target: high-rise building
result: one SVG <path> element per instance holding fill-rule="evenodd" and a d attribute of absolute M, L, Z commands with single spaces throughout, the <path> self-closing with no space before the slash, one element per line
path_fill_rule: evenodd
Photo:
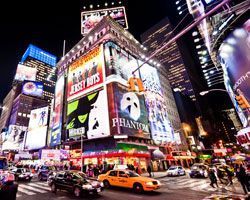
<path fill-rule="evenodd" d="M 40 82 L 41 82 L 43 86 L 43 90 L 42 99 L 47 100 L 49 103 L 54 96 L 54 92 L 56 79 L 56 71 L 55 73 L 56 68 L 56 64 L 57 60 L 56 56 L 53 55 L 35 46 L 30 44 L 22 57 L 21 62 L 22 65 L 32 68 L 36 69 L 35 81 Z"/>
<path fill-rule="evenodd" d="M 195 92 L 190 79 L 190 76 L 184 63 L 182 55 L 178 46 L 176 42 L 173 42 L 170 47 L 163 49 L 162 52 L 157 55 L 156 56 L 165 68 L 169 81 L 171 85 L 172 89 L 178 88 L 183 94 L 189 96 L 193 101 L 197 101 L 196 100 Z M 152 27 L 141 35 L 142 44 L 147 47 L 150 52 L 152 52 L 158 49 L 167 42 L 169 38 L 173 37 L 172 27 L 168 18 L 165 18 Z"/>
<path fill-rule="evenodd" d="M 54 110 L 57 124 L 65 124 L 59 132 L 52 133 L 51 141 L 56 140 L 61 133 L 65 135 L 66 140 L 62 145 L 70 145 L 72 150 L 83 151 L 83 163 L 86 164 L 92 163 L 101 164 L 101 163 L 114 164 L 122 163 L 135 165 L 145 169 L 149 163 L 149 154 L 154 158 L 159 156 L 166 161 L 158 164 L 165 169 L 167 164 L 165 152 L 159 152 L 160 147 L 164 149 L 168 144 L 177 143 L 182 150 L 187 150 L 187 145 L 182 133 L 176 134 L 173 130 L 167 111 L 173 106 L 173 96 L 171 100 L 169 97 L 172 92 L 168 84 L 162 87 L 162 78 L 159 61 L 154 58 L 143 65 L 140 69 L 136 70 L 139 65 L 146 61 L 148 54 L 144 46 L 139 43 L 129 32 L 125 30 L 109 17 L 105 17 L 58 62 L 58 77 L 64 79 L 66 84 L 64 88 L 64 101 L 59 101 L 62 97 L 58 95 L 58 102 L 56 97 Z M 139 92 L 137 89 L 143 86 L 147 89 L 143 92 Z M 179 119 L 178 113 L 176 108 L 174 115 Z M 136 80 L 138 88 L 133 86 Z M 157 160 L 153 165 L 157 168 Z M 63 118 L 59 115 L 63 112 Z M 164 91 L 166 87 L 170 90 Z"/>

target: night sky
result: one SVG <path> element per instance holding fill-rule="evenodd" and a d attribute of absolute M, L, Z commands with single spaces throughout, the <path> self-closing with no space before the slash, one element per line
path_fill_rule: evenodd
<path fill-rule="evenodd" d="M 63 42 L 64 38 L 66 41 L 66 51 L 68 50 L 81 39 L 80 28 L 80 11 L 86 3 L 86 1 L 75 0 L 71 1 L 67 0 L 62 1 L 54 0 L 33 1 L 24 0 L 20 1 L 5 1 L 5 6 L 1 5 L 0 20 L 0 66 L 1 70 L 0 87 L 0 104 L 11 88 L 12 79 L 13 80 L 17 65 L 26 49 L 30 43 L 34 44 L 43 49 L 54 54 L 60 58 L 62 56 Z M 128 6 L 128 16 L 129 30 L 138 40 L 141 33 L 146 30 L 166 16 L 168 7 L 166 0 L 145 1 L 135 0 L 130 0 Z M 102 0 L 103 4 L 106 1 Z"/>

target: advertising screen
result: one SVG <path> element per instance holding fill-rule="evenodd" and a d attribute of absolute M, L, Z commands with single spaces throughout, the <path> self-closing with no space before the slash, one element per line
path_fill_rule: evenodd
<path fill-rule="evenodd" d="M 150 138 L 150 133 L 147 113 L 146 108 L 144 101 L 144 97 L 142 94 L 138 94 L 134 92 L 129 92 L 127 87 L 121 85 L 116 83 L 111 83 L 107 85 L 108 89 L 109 108 L 111 133 L 114 135 L 120 134 L 122 135 L 126 135 L 145 138 Z"/>
<path fill-rule="evenodd" d="M 235 30 L 229 36 L 223 43 L 220 48 L 220 52 L 221 64 L 223 68 L 225 80 L 226 89 L 227 89 L 229 93 L 233 93 L 232 96 L 239 95 L 243 95 L 249 104 L 250 100 L 250 67 L 249 69 L 250 63 L 250 58 L 249 60 L 250 50 L 249 46 L 250 44 L 250 19 L 245 23 L 244 28 L 239 28 Z M 247 109 L 243 109 L 244 114 L 247 120 L 249 116 L 249 112 Z M 248 124 L 242 124 L 245 126 L 249 125 L 249 121 Z M 237 110 L 238 114 L 239 114 L 240 109 Z M 230 88 L 233 91 L 229 91 Z"/>
<path fill-rule="evenodd" d="M 81 15 L 81 31 L 83 35 L 85 35 L 92 29 L 102 20 L 103 16 L 107 16 L 108 15 L 112 18 L 119 24 L 124 28 L 127 29 L 128 27 L 126 14 L 125 9 L 124 7 L 116 7 L 114 8 L 113 8 L 97 10 L 82 12 Z"/>
<path fill-rule="evenodd" d="M 119 80 L 120 81 L 128 81 L 129 78 L 132 77 L 132 73 L 138 66 L 137 60 L 130 54 L 128 53 L 113 42 L 108 42 L 104 44 L 105 68 L 107 80 L 114 78 Z M 135 73 L 136 77 L 140 77 L 139 76 L 138 72 Z"/>
<path fill-rule="evenodd" d="M 109 135 L 109 122 L 108 113 L 107 96 L 103 89 L 94 93 L 90 94 L 68 104 L 67 111 L 67 127 L 69 138 L 76 137 L 81 137 L 90 139 L 94 138 L 98 138 L 105 137 Z"/>
<path fill-rule="evenodd" d="M 56 83 L 55 90 L 55 96 L 53 113 L 52 122 L 52 130 L 51 134 L 50 145 L 53 146 L 60 144 L 61 138 L 62 119 L 63 105 L 64 84 L 64 74 L 60 77 L 59 77 Z"/>
<path fill-rule="evenodd" d="M 41 156 L 41 160 L 46 161 L 52 160 L 59 161 L 60 161 L 60 150 L 50 149 L 42 149 Z"/>
<path fill-rule="evenodd" d="M 41 82 L 31 81 L 24 81 L 23 84 L 22 89 L 22 93 L 26 95 L 33 96 L 42 97 L 43 93 L 43 84 Z"/>
<path fill-rule="evenodd" d="M 167 113 L 167 108 L 163 95 L 161 88 L 160 81 L 158 75 L 157 69 L 153 67 L 146 63 L 140 69 L 140 74 L 146 91 L 144 92 L 146 105 L 149 117 L 149 119 L 151 130 L 152 139 L 156 141 L 163 142 L 169 142 L 174 141 L 173 130 L 170 124 L 170 122 Z M 142 64 L 142 61 L 138 63 Z"/>
<path fill-rule="evenodd" d="M 25 144 L 25 149 L 31 150 L 36 149 L 38 149 L 44 147 L 46 144 L 46 139 L 48 119 L 48 107 L 44 107 L 32 110 L 31 109 L 29 125 L 28 127 L 28 131 Z"/>
<path fill-rule="evenodd" d="M 20 64 L 18 64 L 15 77 L 14 79 L 20 81 L 28 80 L 35 81 L 36 79 L 36 75 L 37 71 L 36 68 L 28 67 L 24 65 Z"/>
<path fill-rule="evenodd" d="M 2 133 L 2 150 L 23 150 L 24 140 L 27 129 L 27 127 L 14 125 L 10 125 L 8 131 Z"/>
<path fill-rule="evenodd" d="M 69 101 L 81 96 L 82 95 L 87 92 L 88 92 L 88 89 L 92 88 L 99 85 L 104 82 L 103 81 L 103 67 L 104 63 L 103 58 L 103 48 L 102 46 L 98 46 L 87 54 L 83 56 L 73 63 L 73 64 L 69 66 L 68 81 L 67 85 L 68 87 L 67 96 L 67 100 Z"/>

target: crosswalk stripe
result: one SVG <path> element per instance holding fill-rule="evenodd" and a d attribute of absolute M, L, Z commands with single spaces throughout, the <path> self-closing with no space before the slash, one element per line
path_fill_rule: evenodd
<path fill-rule="evenodd" d="M 48 183 L 46 182 L 36 182 L 36 184 L 44 186 L 48 186 Z"/>
<path fill-rule="evenodd" d="M 20 192 L 24 193 L 28 195 L 35 195 L 36 193 L 30 191 L 20 187 L 19 185 L 18 190 L 18 192 Z"/>
<path fill-rule="evenodd" d="M 28 189 L 36 192 L 42 193 L 46 193 L 47 191 L 41 189 L 35 188 L 31 186 L 27 185 L 20 185 L 18 186 L 24 189 Z"/>
<path fill-rule="evenodd" d="M 22 196 L 21 194 L 16 194 L 16 198 L 18 198 Z"/>
<path fill-rule="evenodd" d="M 49 190 L 51 189 L 47 186 L 46 188 L 46 186 L 38 185 L 34 183 L 29 183 L 28 185 L 39 188 L 47 190 L 51 191 Z"/>

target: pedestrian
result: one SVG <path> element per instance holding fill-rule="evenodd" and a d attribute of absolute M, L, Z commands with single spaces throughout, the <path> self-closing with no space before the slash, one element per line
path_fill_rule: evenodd
<path fill-rule="evenodd" d="M 149 175 L 149 177 L 152 177 L 151 173 L 152 171 L 151 166 L 150 168 L 150 164 L 149 166 L 148 164 L 147 171 Z"/>
<path fill-rule="evenodd" d="M 233 184 L 232 179 L 234 175 L 234 174 L 233 170 L 226 166 L 225 167 L 225 172 L 226 172 L 229 184 L 227 185 L 232 185 Z"/>
<path fill-rule="evenodd" d="M 224 174 L 225 170 L 220 167 L 218 167 L 217 170 L 217 176 L 219 180 L 221 183 L 222 184 L 224 184 L 223 177 L 224 179 Z"/>
<path fill-rule="evenodd" d="M 213 169 L 209 169 L 209 173 L 210 185 L 214 188 L 215 188 L 214 185 L 215 184 L 218 188 L 217 179 L 215 173 Z"/>
<path fill-rule="evenodd" d="M 241 164 L 240 167 L 239 166 L 236 170 L 236 176 L 241 185 L 243 189 L 245 194 L 248 194 L 249 188 L 248 176 L 247 175 L 245 169 Z"/>

